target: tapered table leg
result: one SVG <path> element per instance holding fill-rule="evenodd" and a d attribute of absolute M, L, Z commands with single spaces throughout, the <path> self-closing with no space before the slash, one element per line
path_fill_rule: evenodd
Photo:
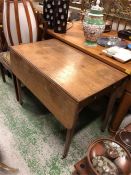
<path fill-rule="evenodd" d="M 121 123 L 125 116 L 128 111 L 128 110 L 131 106 L 131 93 L 127 92 L 125 92 L 118 108 L 118 110 L 114 118 L 112 119 L 111 124 L 109 130 L 112 134 L 113 133 L 117 132 L 117 130 L 118 130 Z"/>
<path fill-rule="evenodd" d="M 19 101 L 19 97 L 17 85 L 16 76 L 13 74 L 12 74 L 14 85 L 16 97 L 17 101 Z"/>
<path fill-rule="evenodd" d="M 113 109 L 113 107 L 115 103 L 117 97 L 116 92 L 115 90 L 111 95 L 107 106 L 106 115 L 105 113 L 104 121 L 102 121 L 101 131 L 104 132 L 107 126 L 110 119 L 110 116 Z"/>
<path fill-rule="evenodd" d="M 73 129 L 67 129 L 66 139 L 65 143 L 64 150 L 62 158 L 65 158 L 67 156 L 71 142 L 74 132 L 75 128 L 71 128 Z"/>
<path fill-rule="evenodd" d="M 124 82 L 114 89 L 110 96 L 109 101 L 107 107 L 106 113 L 104 119 L 103 123 L 102 121 L 101 131 L 104 132 L 111 118 L 110 119 L 111 115 L 111 114 L 113 110 L 113 108 L 117 98 L 118 98 L 119 95 L 123 93 L 125 87 L 125 83 L 128 81 L 124 81 Z"/>
<path fill-rule="evenodd" d="M 22 97 L 21 87 L 21 83 L 19 79 L 16 78 L 16 82 L 17 86 L 18 94 L 19 103 L 22 105 L 23 104 Z"/>
<path fill-rule="evenodd" d="M 78 122 L 79 114 L 82 109 L 83 108 L 79 109 L 77 108 L 75 115 L 76 117 L 73 125 L 71 129 L 67 129 L 66 138 L 64 149 L 63 153 L 62 158 L 63 159 L 67 156 L 69 149 L 72 139 L 72 138 L 74 134 L 77 122 Z"/>
<path fill-rule="evenodd" d="M 5 75 L 5 71 L 3 66 L 0 62 L 0 66 L 2 78 L 3 82 L 6 82 Z"/>

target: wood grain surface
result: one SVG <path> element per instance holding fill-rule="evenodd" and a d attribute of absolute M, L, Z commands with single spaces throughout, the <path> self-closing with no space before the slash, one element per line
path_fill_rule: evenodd
<path fill-rule="evenodd" d="M 12 47 L 14 51 L 21 55 L 24 59 L 25 60 L 31 64 L 45 76 L 47 77 L 61 88 L 75 100 L 78 102 L 80 102 L 86 98 L 87 98 L 109 86 L 126 76 L 125 74 L 109 66 L 90 56 L 55 39 L 51 39 L 53 40 L 49 40 L 32 44 L 26 44 L 13 47 Z"/>
<path fill-rule="evenodd" d="M 131 74 L 131 61 L 130 61 L 126 63 L 121 63 L 112 58 L 109 57 L 102 53 L 102 50 L 106 48 L 103 47 L 98 45 L 93 47 L 87 46 L 86 42 L 85 44 L 85 39 L 83 30 L 82 23 L 81 21 L 76 21 L 78 22 L 73 22 L 73 24 L 72 28 L 68 29 L 66 34 L 62 34 L 56 33 L 52 30 L 50 29 L 48 29 L 48 34 L 49 34 L 58 39 L 80 50 L 108 64 L 112 66 L 113 67 L 117 68 L 117 69 L 127 73 L 127 74 Z M 117 33 L 112 31 L 112 32 L 107 33 L 103 33 L 103 36 L 117 36 Z"/>

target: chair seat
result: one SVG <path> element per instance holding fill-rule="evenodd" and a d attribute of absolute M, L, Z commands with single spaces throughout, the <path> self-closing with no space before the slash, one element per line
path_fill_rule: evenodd
<path fill-rule="evenodd" d="M 6 52 L 1 52 L 0 55 L 0 61 L 5 67 L 7 69 L 10 71 L 11 71 L 10 62 L 10 52 L 8 51 Z"/>

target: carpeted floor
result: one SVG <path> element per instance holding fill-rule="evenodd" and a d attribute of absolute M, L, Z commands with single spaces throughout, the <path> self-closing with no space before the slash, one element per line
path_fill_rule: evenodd
<path fill-rule="evenodd" d="M 23 88 L 24 103 L 22 107 L 17 101 L 16 101 L 12 82 L 10 78 L 7 78 L 7 83 L 3 83 L 0 76 L 0 157 L 1 161 L 11 166 L 19 169 L 18 175 L 70 175 L 73 170 L 73 166 L 78 160 L 86 155 L 87 147 L 92 140 L 96 138 L 107 134 L 107 132 L 101 133 L 100 129 L 101 121 L 100 114 L 93 110 L 89 108 L 85 109 L 82 113 L 80 118 L 83 118 L 82 122 L 80 121 L 81 125 L 79 125 L 76 133 L 73 139 L 70 149 L 69 153 L 66 159 L 61 159 L 65 138 L 65 130 L 61 125 L 45 107 L 25 88 Z M 0 174 L 3 175 L 8 174 L 5 172 L 1 172 L 0 170 Z"/>

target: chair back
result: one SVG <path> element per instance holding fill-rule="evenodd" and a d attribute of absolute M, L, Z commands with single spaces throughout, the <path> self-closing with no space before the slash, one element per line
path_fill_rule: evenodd
<path fill-rule="evenodd" d="M 3 0 L 0 0 L 0 25 L 2 25 L 2 14 L 3 4 Z"/>
<path fill-rule="evenodd" d="M 31 4 L 30 0 L 4 0 L 3 15 L 3 27 L 6 40 L 9 46 L 11 45 L 15 45 L 23 43 L 28 43 L 37 41 L 38 33 L 38 26 L 32 3 Z"/>
<path fill-rule="evenodd" d="M 114 16 L 110 14 L 106 14 L 105 16 L 105 20 L 113 22 L 112 23 L 112 30 L 117 31 L 127 29 L 131 29 L 131 19 L 127 19 L 120 17 Z"/>

